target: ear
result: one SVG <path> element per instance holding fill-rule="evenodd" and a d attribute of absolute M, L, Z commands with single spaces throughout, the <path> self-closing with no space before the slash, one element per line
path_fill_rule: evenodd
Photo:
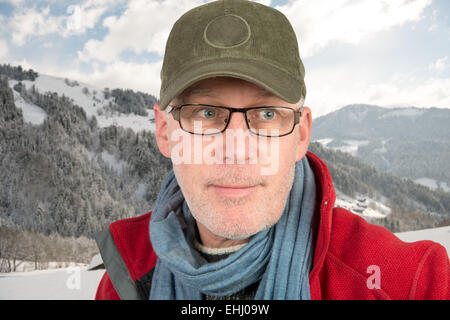
<path fill-rule="evenodd" d="M 160 104 L 154 104 L 154 110 L 156 125 L 156 140 L 158 147 L 160 151 L 165 157 L 170 158 L 170 150 L 168 136 L 168 125 L 165 111 L 160 109 Z"/>
<path fill-rule="evenodd" d="M 303 110 L 298 128 L 300 135 L 298 142 L 297 150 L 296 161 L 300 161 L 305 155 L 307 153 L 310 141 L 311 132 L 312 124 L 312 116 L 310 108 L 305 106 Z"/>

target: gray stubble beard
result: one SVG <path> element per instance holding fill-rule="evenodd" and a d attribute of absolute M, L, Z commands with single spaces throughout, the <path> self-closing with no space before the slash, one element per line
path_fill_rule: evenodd
<path fill-rule="evenodd" d="M 294 181 L 295 171 L 295 161 L 285 178 L 286 184 L 282 183 L 275 194 L 282 195 L 284 194 L 283 201 L 280 212 L 275 215 L 271 214 L 275 209 L 277 203 L 276 198 L 268 197 L 263 197 L 257 204 L 257 211 L 260 207 L 264 212 L 263 217 L 259 218 L 264 222 L 255 230 L 249 231 L 246 227 L 239 224 L 234 224 L 226 230 L 222 230 L 222 219 L 215 219 L 214 213 L 215 209 L 211 206 L 211 202 L 203 196 L 199 198 L 183 192 L 186 201 L 195 220 L 203 225 L 212 233 L 223 238 L 233 240 L 242 240 L 247 239 L 258 233 L 271 227 L 277 223 L 283 212 L 291 189 Z M 252 198 L 245 198 L 241 199 L 223 199 L 222 202 L 227 207 L 231 207 L 244 204 L 250 201 Z M 183 181 L 178 180 L 183 191 Z"/>

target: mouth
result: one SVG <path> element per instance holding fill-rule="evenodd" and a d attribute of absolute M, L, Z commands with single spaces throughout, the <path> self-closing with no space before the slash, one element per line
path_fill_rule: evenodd
<path fill-rule="evenodd" d="M 250 195 L 256 191 L 259 185 L 243 186 L 211 185 L 212 190 L 219 196 L 221 197 L 228 198 L 241 198 L 250 196 Z"/>

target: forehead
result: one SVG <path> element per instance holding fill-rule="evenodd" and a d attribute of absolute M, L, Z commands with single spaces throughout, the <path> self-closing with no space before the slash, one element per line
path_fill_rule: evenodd
<path fill-rule="evenodd" d="M 180 96 L 185 99 L 194 96 L 217 97 L 230 93 L 245 93 L 246 95 L 250 95 L 254 97 L 276 97 L 275 95 L 251 82 L 235 78 L 227 77 L 216 77 L 202 80 L 192 85 L 185 90 L 183 92 Z"/>

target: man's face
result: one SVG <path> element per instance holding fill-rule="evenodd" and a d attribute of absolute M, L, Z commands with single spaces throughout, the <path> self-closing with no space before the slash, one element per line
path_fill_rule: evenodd
<path fill-rule="evenodd" d="M 310 110 L 305 106 L 300 124 L 296 126 L 291 134 L 281 137 L 263 138 L 248 132 L 247 125 L 243 113 L 232 113 L 227 129 L 223 133 L 208 137 L 196 136 L 181 130 L 179 122 L 174 120 L 171 114 L 159 110 L 159 106 L 154 106 L 157 125 L 157 142 L 162 153 L 172 159 L 175 175 L 189 207 L 199 227 L 217 236 L 228 239 L 245 239 L 258 232 L 275 224 L 281 216 L 288 195 L 293 183 L 295 162 L 300 160 L 306 153 L 310 137 L 311 119 Z M 244 108 L 260 106 L 283 106 L 298 110 L 299 104 L 290 104 L 249 82 L 232 78 L 218 77 L 201 81 L 192 86 L 170 104 L 177 107 L 182 104 L 203 104 L 236 108 Z"/>

